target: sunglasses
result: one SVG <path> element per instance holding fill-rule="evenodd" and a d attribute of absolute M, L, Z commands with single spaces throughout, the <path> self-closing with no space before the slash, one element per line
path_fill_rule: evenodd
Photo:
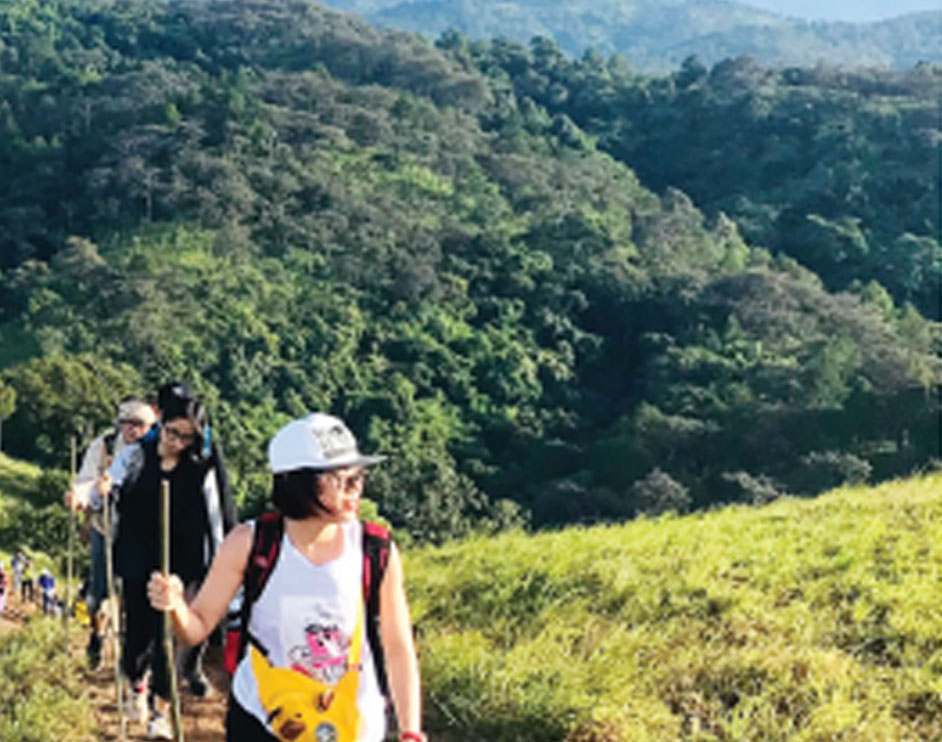
<path fill-rule="evenodd" d="M 146 424 L 144 420 L 133 418 L 124 418 L 118 420 L 118 425 L 120 426 L 138 428 L 142 428 L 146 426 Z"/>
<path fill-rule="evenodd" d="M 365 485 L 366 473 L 362 471 L 345 476 L 332 472 L 324 472 L 321 476 L 331 481 L 339 491 L 353 492 Z"/>

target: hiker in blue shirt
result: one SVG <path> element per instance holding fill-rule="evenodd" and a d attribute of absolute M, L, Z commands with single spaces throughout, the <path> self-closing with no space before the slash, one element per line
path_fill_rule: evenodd
<path fill-rule="evenodd" d="M 48 568 L 44 568 L 41 572 L 38 583 L 40 589 L 42 610 L 45 615 L 53 615 L 55 612 L 55 579 Z"/>

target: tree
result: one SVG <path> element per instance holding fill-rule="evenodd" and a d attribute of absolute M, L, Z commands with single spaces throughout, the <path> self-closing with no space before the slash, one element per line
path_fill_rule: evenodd
<path fill-rule="evenodd" d="M 142 385 L 135 369 L 89 355 L 77 356 L 58 355 L 45 358 L 35 358 L 25 363 L 14 366 L 4 372 L 6 384 L 15 389 L 17 404 L 16 414 L 10 418 L 10 427 L 14 432 L 15 449 L 10 450 L 18 456 L 37 459 L 47 464 L 60 464 L 66 460 L 70 435 L 76 435 L 82 443 L 86 442 L 98 428 L 112 421 L 118 400 L 132 393 L 140 393 Z"/>

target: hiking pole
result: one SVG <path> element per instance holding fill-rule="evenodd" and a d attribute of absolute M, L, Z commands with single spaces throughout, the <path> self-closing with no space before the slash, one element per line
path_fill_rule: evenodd
<path fill-rule="evenodd" d="M 69 524 L 67 554 L 67 571 L 65 589 L 65 604 L 63 612 L 63 619 L 65 634 L 65 643 L 67 660 L 70 656 L 69 614 L 71 607 L 71 584 L 73 576 L 73 557 L 76 517 L 74 507 L 70 506 L 69 511 Z M 70 486 L 75 487 L 77 464 L 77 450 L 76 436 L 72 435 L 70 441 Z"/>
<path fill-rule="evenodd" d="M 167 664 L 171 698 L 171 709 L 173 733 L 175 742 L 183 742 L 183 731 L 181 715 L 179 690 L 177 680 L 174 652 L 172 629 L 172 615 L 167 610 L 164 614 L 164 648 Z M 162 576 L 166 579 L 170 573 L 170 482 L 166 479 L 162 479 L 161 484 L 161 563 Z"/>
<path fill-rule="evenodd" d="M 103 498 L 103 517 L 105 552 L 106 580 L 108 601 L 109 621 L 111 626 L 117 706 L 119 710 L 120 726 L 120 742 L 125 742 L 127 731 L 127 722 L 125 714 L 123 692 L 121 677 L 121 639 L 120 635 L 121 621 L 121 606 L 116 597 L 112 548 L 112 528 L 111 497 L 113 493 L 109 493 L 109 497 Z"/>

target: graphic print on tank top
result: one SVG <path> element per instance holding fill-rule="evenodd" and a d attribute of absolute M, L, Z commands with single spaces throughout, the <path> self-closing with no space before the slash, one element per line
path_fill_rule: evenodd
<path fill-rule="evenodd" d="M 307 616 L 303 622 L 304 626 L 299 636 L 295 626 L 291 636 L 284 636 L 284 646 L 288 648 L 288 656 L 291 668 L 317 681 L 333 686 L 338 682 L 347 669 L 352 637 L 343 634 L 341 617 L 332 612 L 328 606 L 321 604 L 315 607 L 315 614 Z"/>

